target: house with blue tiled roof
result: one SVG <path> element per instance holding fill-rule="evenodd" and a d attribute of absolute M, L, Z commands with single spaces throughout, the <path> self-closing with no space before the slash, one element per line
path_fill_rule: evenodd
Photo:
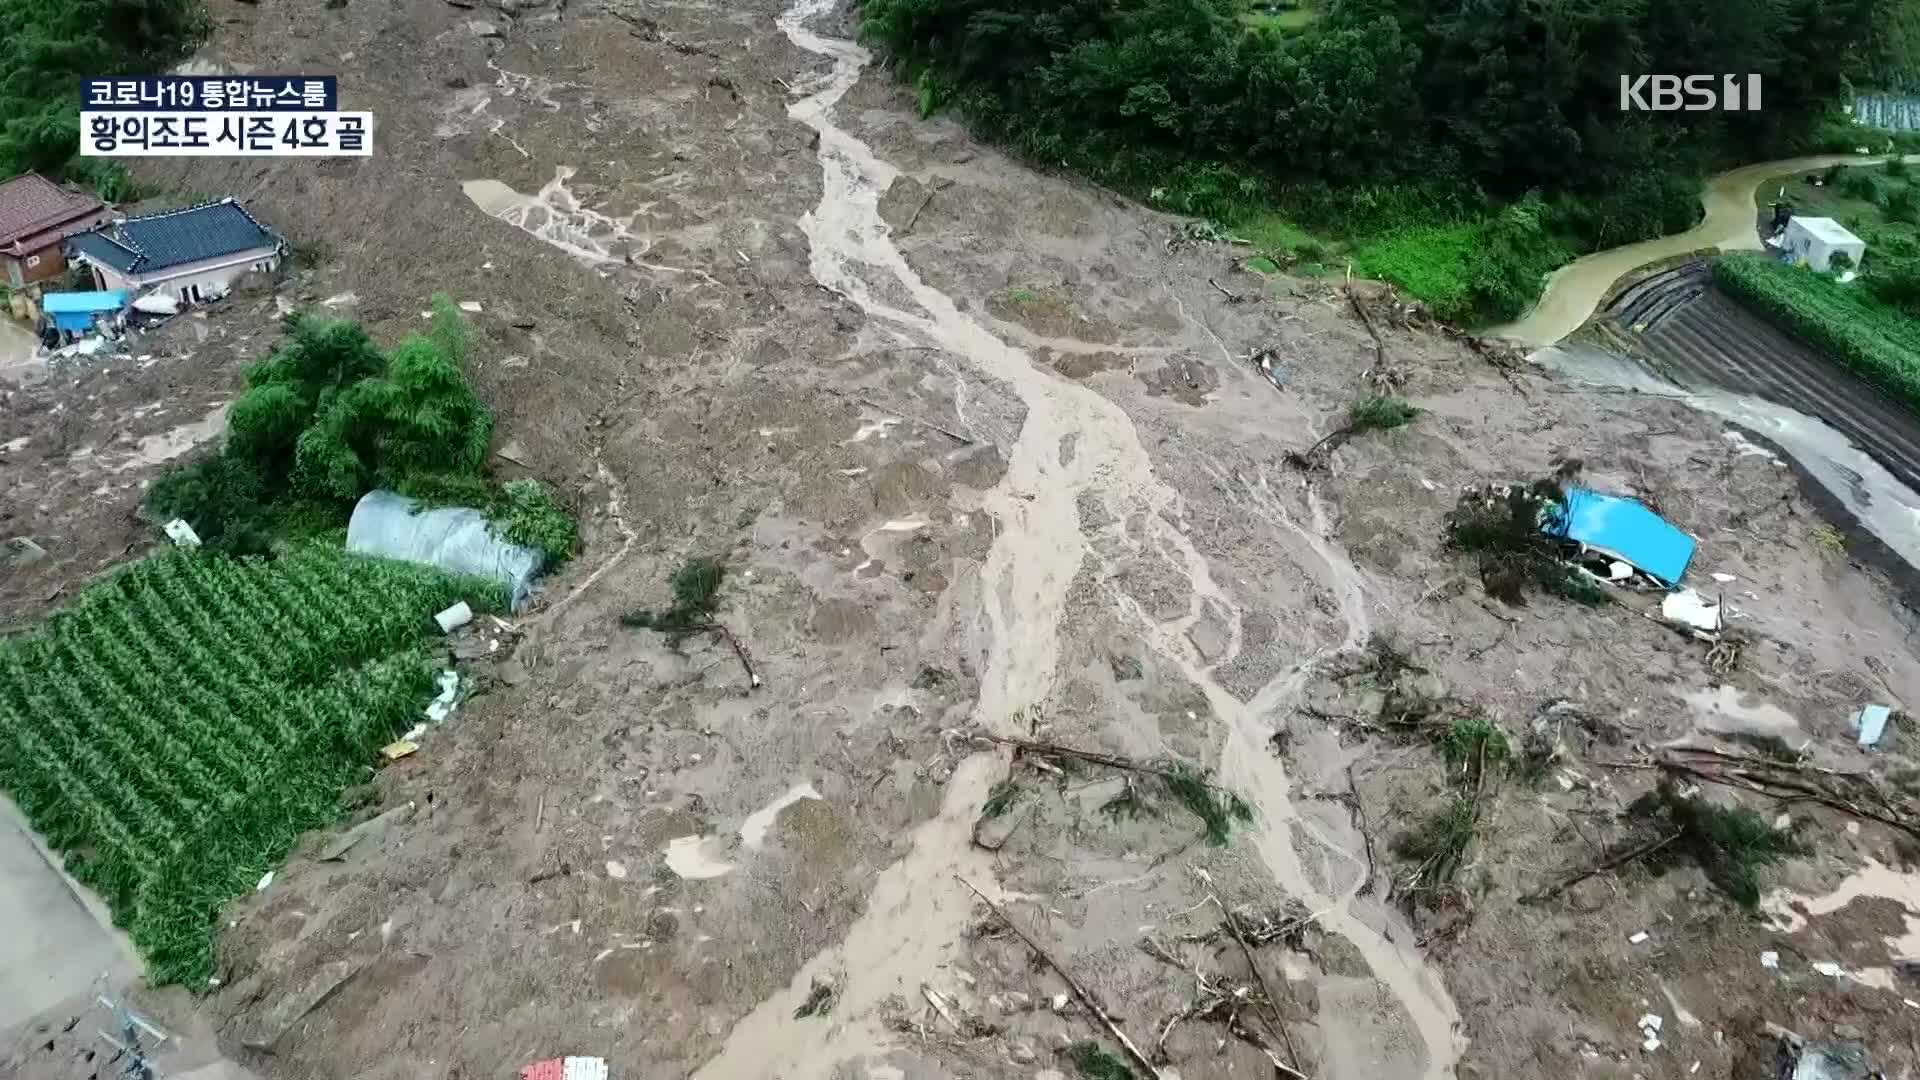
<path fill-rule="evenodd" d="M 188 304 L 205 302 L 224 294 L 235 280 L 247 272 L 275 270 L 286 251 L 286 241 L 256 220 L 232 196 L 216 202 L 134 218 L 117 219 L 97 229 L 70 237 L 65 244 L 69 261 L 90 266 L 99 290 L 162 291 Z"/>

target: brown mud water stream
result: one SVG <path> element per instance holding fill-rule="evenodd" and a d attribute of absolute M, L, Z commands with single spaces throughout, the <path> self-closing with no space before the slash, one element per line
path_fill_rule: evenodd
<path fill-rule="evenodd" d="M 1659 260 L 1711 248 L 1723 251 L 1760 250 L 1754 194 L 1760 184 L 1775 177 L 1823 169 L 1834 164 L 1869 165 L 1885 162 L 1885 156 L 1831 154 L 1753 164 L 1716 175 L 1707 181 L 1700 196 L 1705 212 L 1702 222 L 1685 231 L 1586 255 L 1562 267 L 1550 277 L 1543 295 L 1521 320 L 1488 331 L 1489 336 L 1505 338 L 1535 349 L 1556 344 L 1587 321 L 1613 284 L 1630 271 Z M 1907 162 L 1920 162 L 1920 155 L 1908 155 Z"/>
<path fill-rule="evenodd" d="M 788 113 L 817 132 L 823 182 L 820 203 L 800 221 L 811 245 L 811 273 L 819 283 L 848 297 L 871 317 L 955 357 L 1012 388 L 1027 410 L 1003 480 L 984 499 L 999 528 L 982 573 L 981 602 L 987 631 L 986 660 L 976 718 L 985 730 L 1010 733 L 1015 712 L 1044 703 L 1054 688 L 1062 613 L 1070 585 L 1084 566 L 1105 567 L 1076 509 L 1084 497 L 1107 509 L 1099 550 L 1152 548 L 1183 569 L 1191 592 L 1186 616 L 1161 623 L 1109 584 L 1108 592 L 1154 648 L 1201 686 L 1228 730 L 1220 758 L 1224 779 L 1256 803 L 1260 818 L 1251 842 L 1281 891 L 1321 913 L 1321 926 L 1354 944 L 1393 1007 L 1331 1022 L 1356 1025 L 1329 1043 L 1380 1040 L 1408 1045 L 1429 1080 L 1450 1077 L 1463 1047 L 1456 1009 L 1439 978 L 1412 948 L 1396 944 L 1351 909 L 1359 883 L 1335 894 L 1312 882 L 1294 845 L 1295 829 L 1310 829 L 1289 801 L 1289 781 L 1280 762 L 1265 751 L 1271 711 L 1297 693 L 1316 657 L 1309 657 L 1244 703 L 1221 687 L 1184 637 L 1208 603 L 1228 612 L 1234 630 L 1225 665 L 1239 648 L 1241 609 L 1212 578 L 1205 560 L 1174 522 L 1176 495 L 1156 479 L 1152 462 L 1126 412 L 1094 391 L 1060 378 L 959 310 L 953 299 L 922 281 L 892 242 L 877 205 L 898 172 L 834 121 L 834 109 L 871 59 L 858 45 L 809 30 L 808 22 L 829 13 L 835 0 L 797 0 L 778 24 L 799 48 L 831 61 L 831 69 L 797 91 Z M 959 877 L 996 892 L 991 859 L 970 845 L 971 827 L 999 770 L 997 754 L 981 752 L 962 760 L 946 787 L 940 814 L 916 830 L 911 853 L 880 875 L 865 911 L 842 942 L 809 960 L 792 982 L 737 1024 L 721 1052 L 695 1075 L 706 1080 L 826 1076 L 842 1063 L 884 1054 L 892 1044 L 877 1012 L 889 995 L 911 998 L 924 975 L 954 958 L 974 903 Z M 1319 531 L 1297 525 L 1273 499 L 1263 516 L 1319 555 L 1347 619 L 1347 646 L 1364 639 L 1368 624 L 1358 574 Z M 824 973 L 841 979 L 829 1024 L 794 1018 L 791 1002 Z M 1062 440 L 1073 440 L 1077 453 L 1060 455 Z M 884 298 L 904 293 L 911 303 L 897 306 Z"/>

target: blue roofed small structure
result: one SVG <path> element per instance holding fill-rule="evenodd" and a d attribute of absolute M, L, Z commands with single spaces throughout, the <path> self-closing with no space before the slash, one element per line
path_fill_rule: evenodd
<path fill-rule="evenodd" d="M 1549 525 L 1546 531 L 1633 566 L 1669 587 L 1677 586 L 1690 563 L 1696 545 L 1694 539 L 1636 500 L 1605 494 L 1582 488 L 1571 488 L 1563 499 L 1561 512 Z"/>
<path fill-rule="evenodd" d="M 60 330 L 77 333 L 90 329 L 96 315 L 116 313 L 124 309 L 130 301 L 130 293 L 124 290 L 70 292 L 45 294 L 41 301 L 42 310 Z"/>

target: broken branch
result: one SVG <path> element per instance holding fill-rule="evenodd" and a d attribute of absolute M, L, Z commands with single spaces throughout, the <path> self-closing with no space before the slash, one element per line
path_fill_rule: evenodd
<path fill-rule="evenodd" d="M 918 416 L 889 409 L 867 398 L 863 397 L 858 399 L 861 403 L 884 412 L 889 412 L 915 422 L 947 436 L 964 445 L 971 445 L 977 440 Z"/>
<path fill-rule="evenodd" d="M 722 636 L 730 646 L 742 665 L 749 678 L 751 688 L 757 688 L 762 685 L 761 679 L 753 667 L 746 651 L 734 634 L 722 623 L 715 621 L 710 624 L 710 628 Z"/>
<path fill-rule="evenodd" d="M 1178 775 L 1169 770 L 1116 755 L 1084 750 L 1053 743 L 981 732 L 973 737 L 999 744 L 1011 746 L 1024 753 L 1068 758 L 1128 771 L 1170 779 L 1179 779 Z"/>
<path fill-rule="evenodd" d="M 1228 928 L 1241 950 L 1266 999 L 1278 1032 L 1286 1045 L 1289 1059 L 1298 1062 L 1298 1056 L 1285 1021 L 1280 1011 L 1279 1000 L 1275 995 L 1264 973 L 1258 964 L 1252 949 L 1243 935 L 1234 917 L 1217 895 L 1210 895 L 1210 899 L 1220 910 Z M 1306 1076 L 1291 1065 L 1283 1064 L 1276 1058 L 1273 1062 L 1275 1066 L 1298 1080 L 1307 1080 Z"/>
<path fill-rule="evenodd" d="M 832 388 L 826 388 L 826 392 L 839 397 L 852 397 L 856 402 L 884 413 L 914 422 L 947 436 L 963 445 L 973 445 L 977 440 L 919 416 L 901 411 L 881 404 L 866 396 L 853 396 Z M 895 351 L 939 351 L 929 347 L 897 350 Z"/>
<path fill-rule="evenodd" d="M 1742 768 L 1728 772 L 1697 766 L 1667 758 L 1657 762 L 1659 768 L 1725 786 L 1737 787 L 1783 801 L 1812 801 L 1863 820 L 1870 820 L 1904 832 L 1920 840 L 1920 827 L 1905 817 L 1866 807 L 1822 787 L 1778 775 L 1758 775 Z M 1768 768 L 1780 771 L 1797 771 L 1795 766 L 1769 764 Z"/>
<path fill-rule="evenodd" d="M 1349 282 L 1343 289 L 1352 309 L 1366 328 L 1373 342 L 1376 367 L 1383 367 L 1385 363 L 1385 343 L 1358 295 Z"/>
<path fill-rule="evenodd" d="M 968 880 L 956 875 L 957 879 L 971 891 L 1032 950 L 1059 974 L 1073 993 L 1087 1008 L 1143 1070 L 1150 1080 L 1160 1080 L 1162 1074 L 1110 1016 L 1089 990 L 1078 981 L 1064 965 L 1023 928 L 1010 917 L 1008 913 Z"/>
<path fill-rule="evenodd" d="M 910 232 L 918 218 L 930 203 L 936 192 L 934 189 L 929 189 L 902 227 L 901 231 L 902 235 Z"/>
<path fill-rule="evenodd" d="M 924 998 L 942 1019 L 958 1034 L 966 1033 L 953 1014 L 951 1008 L 942 995 L 923 982 L 921 989 Z"/>
<path fill-rule="evenodd" d="M 1363 841 L 1366 860 L 1366 880 L 1356 895 L 1361 896 L 1370 895 L 1374 887 L 1376 874 L 1376 861 L 1372 840 L 1371 827 L 1357 788 L 1353 765 L 1349 763 L 1346 768 L 1351 805 L 1359 821 L 1359 828 Z"/>
<path fill-rule="evenodd" d="M 1341 425 L 1302 452 L 1288 451 L 1283 458 L 1290 464 L 1303 469 L 1311 469 L 1316 467 L 1318 454 L 1323 450 L 1337 449 L 1344 441 L 1352 436 L 1354 429 L 1351 423 Z"/>
<path fill-rule="evenodd" d="M 1535 903 L 1550 899 L 1569 888 L 1595 875 L 1619 868 L 1662 849 L 1682 836 L 1679 830 L 1665 836 L 1602 860 L 1568 876 L 1547 888 L 1521 898 L 1523 903 Z"/>

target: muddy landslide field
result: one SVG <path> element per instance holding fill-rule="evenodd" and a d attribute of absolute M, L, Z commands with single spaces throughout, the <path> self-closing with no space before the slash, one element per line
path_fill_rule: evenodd
<path fill-rule="evenodd" d="M 541 1057 L 603 1055 L 621 1077 L 1062 1077 L 1090 1039 L 1140 1075 L 1117 1030 L 1165 1077 L 1773 1077 L 1777 1027 L 1864 1045 L 1888 1077 L 1920 1076 L 1920 988 L 1892 961 L 1920 953 L 1913 820 L 1698 781 L 1700 800 L 1748 806 L 1792 832 L 1800 852 L 1763 873 L 1760 911 L 1741 908 L 1693 857 L 1647 858 L 1536 894 L 1659 833 L 1627 812 L 1677 745 L 1747 757 L 1787 744 L 1801 776 L 1910 777 L 1920 732 L 1902 725 L 1871 755 L 1854 747 L 1847 716 L 1863 703 L 1920 701 L 1913 618 L 1885 578 L 1851 561 L 1769 449 L 1670 400 L 1582 391 L 1526 369 L 1506 370 L 1356 284 L 1384 340 L 1385 364 L 1337 279 L 1262 278 L 1231 244 L 1184 238 L 1184 223 L 1004 157 L 946 119 L 917 120 L 909 93 L 847 40 L 849 19 L 819 2 L 643 3 L 632 0 L 211 0 L 218 31 L 196 62 L 212 70 L 340 74 L 345 107 L 375 112 L 372 160 L 142 162 L 140 180 L 195 196 L 237 195 L 308 255 L 308 270 L 174 328 L 159 359 L 5 390 L 4 527 L 49 551 L 5 581 L 8 618 L 35 617 L 156 535 L 135 516 L 143 483 L 216 421 L 284 306 L 330 302 L 389 341 L 417 326 L 431 292 L 478 303 L 474 379 L 499 416 L 498 442 L 579 508 L 589 544 L 492 654 L 466 663 L 478 690 L 417 754 L 387 767 L 353 821 L 389 815 L 338 860 L 313 836 L 265 890 L 230 907 L 220 982 L 201 999 L 229 1052 L 274 1079 L 503 1078 Z M 1585 484 L 1642 497 L 1700 541 L 1688 582 L 1725 596 L 1741 648 L 1732 660 L 1622 604 L 1489 598 L 1472 561 L 1445 548 L 1443 519 L 1466 485 L 1539 479 L 1577 459 Z M 726 645 L 694 639 L 679 653 L 618 617 L 663 602 L 672 568 L 700 554 L 727 560 L 721 614 L 751 659 L 758 688 Z M 1394 378 L 1423 413 L 1403 429 L 1357 436 L 1310 473 L 1286 463 L 1340 422 L 1371 379 Z M 1407 840 L 1458 805 L 1471 809 L 1464 857 L 1444 875 Z M 1444 735 L 1473 718 L 1498 725 L 1514 760 L 1451 751 Z M 1015 750 L 986 738 L 1039 740 L 1151 766 L 1149 772 Z M 1195 806 L 1213 806 L 1226 843 L 1212 844 Z M 1271 348 L 1273 382 L 1248 358 Z"/>

